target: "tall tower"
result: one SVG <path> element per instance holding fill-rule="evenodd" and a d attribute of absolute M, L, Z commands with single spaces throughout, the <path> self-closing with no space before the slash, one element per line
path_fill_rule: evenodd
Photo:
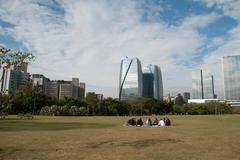
<path fill-rule="evenodd" d="M 226 100 L 240 100 L 240 55 L 235 55 L 237 56 L 227 56 L 223 57 L 222 62 L 223 69 L 224 85 L 224 95 Z"/>
<path fill-rule="evenodd" d="M 163 99 L 163 89 L 162 76 L 160 68 L 156 65 L 151 65 L 151 64 L 145 67 L 144 66 L 143 73 L 143 96 L 148 98 Z"/>
<path fill-rule="evenodd" d="M 192 71 L 192 99 L 211 99 L 215 98 L 214 89 L 214 83 L 213 76 L 210 72 L 201 70 L 196 70 Z"/>
<path fill-rule="evenodd" d="M 126 58 L 121 61 L 120 71 L 119 88 L 119 100 L 126 100 L 133 99 L 138 97 L 142 97 L 143 87 L 143 79 L 141 66 L 141 62 L 136 58 Z"/>

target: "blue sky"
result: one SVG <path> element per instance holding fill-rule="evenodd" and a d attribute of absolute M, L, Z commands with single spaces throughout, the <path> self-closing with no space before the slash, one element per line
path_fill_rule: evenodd
<path fill-rule="evenodd" d="M 155 64 L 160 66 L 162 70 L 164 87 L 164 94 L 172 93 L 173 95 L 179 92 L 191 91 L 191 70 L 201 68 L 210 70 L 213 74 L 215 78 L 215 85 L 217 94 L 222 97 L 222 88 L 221 57 L 225 55 L 230 55 L 239 54 L 240 49 L 240 29 L 239 25 L 240 17 L 240 1 L 232 0 L 120 0 L 91 0 L 87 1 L 83 0 L 62 0 L 58 1 L 54 0 L 22 0 L 21 2 L 17 0 L 6 1 L 0 0 L 0 45 L 16 50 L 20 50 L 32 52 L 38 59 L 28 67 L 31 73 L 41 73 L 52 79 L 63 79 L 68 80 L 72 77 L 79 77 L 80 81 L 85 81 L 87 84 L 87 90 L 103 93 L 107 96 L 117 96 L 120 60 L 126 56 L 131 57 L 137 57 L 141 60 L 142 65 Z"/>

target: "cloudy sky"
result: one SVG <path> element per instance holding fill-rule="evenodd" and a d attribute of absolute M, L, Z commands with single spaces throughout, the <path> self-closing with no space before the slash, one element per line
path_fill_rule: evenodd
<path fill-rule="evenodd" d="M 29 73 L 40 73 L 51 79 L 60 79 L 69 80 L 73 77 L 79 77 L 80 81 L 86 82 L 87 86 L 87 91 L 93 91 L 102 93 L 106 96 L 117 96 L 120 64 L 121 59 L 127 57 L 137 57 L 141 60 L 142 65 L 153 64 L 159 65 L 162 71 L 165 95 L 169 93 L 173 94 L 186 91 L 191 91 L 191 70 L 201 68 L 207 68 L 214 74 L 216 92 L 221 98 L 223 90 L 223 85 L 221 67 L 221 57 L 225 55 L 233 55 L 240 54 L 240 0 L 38 0 L 0 0 L 0 45 L 16 50 L 32 52 L 38 59 L 29 66 Z"/>

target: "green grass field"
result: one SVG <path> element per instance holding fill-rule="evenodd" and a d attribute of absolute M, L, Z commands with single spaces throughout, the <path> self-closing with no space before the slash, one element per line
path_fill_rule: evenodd
<path fill-rule="evenodd" d="M 240 159 L 240 115 L 228 115 L 214 116 L 168 116 L 172 121 L 173 125 L 169 127 L 156 127 L 152 128 L 142 127 L 124 127 L 123 125 L 130 117 L 48 117 L 38 116 L 31 120 L 21 120 L 14 116 L 10 116 L 4 120 L 0 120 L 0 160 L 48 160 L 46 159 L 57 160 L 63 159 L 72 160 L 82 159 L 99 160 L 125 160 L 134 159 L 139 160 L 143 159 L 150 160 L 166 160 L 173 159 L 184 160 L 188 159 L 201 160 L 223 160 Z M 144 120 L 148 117 L 143 117 Z"/>

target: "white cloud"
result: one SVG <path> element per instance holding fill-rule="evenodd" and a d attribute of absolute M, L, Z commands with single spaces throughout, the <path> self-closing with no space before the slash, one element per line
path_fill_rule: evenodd
<path fill-rule="evenodd" d="M 207 68 L 212 71 L 213 74 L 214 72 L 215 82 L 215 87 L 220 97 L 223 97 L 223 82 L 222 67 L 221 60 L 223 56 L 230 55 L 240 55 L 240 46 L 239 48 L 240 40 L 240 24 L 239 26 L 240 18 L 240 9 L 239 11 L 240 5 L 240 1 L 232 0 L 201 0 L 206 3 L 208 7 L 216 7 L 223 10 L 223 14 L 230 17 L 234 18 L 238 23 L 238 25 L 234 28 L 228 32 L 228 38 L 224 37 L 218 37 L 214 39 L 210 45 L 212 48 L 213 46 L 217 47 L 217 49 L 211 52 L 205 57 L 204 62 L 202 65 L 203 68 Z"/>
<path fill-rule="evenodd" d="M 17 40 L 23 43 L 28 49 L 36 54 L 37 60 L 30 68 L 30 72 L 36 72 L 44 74 L 52 79 L 69 79 L 72 77 L 79 77 L 80 81 L 84 81 L 91 86 L 94 85 L 96 90 L 107 95 L 118 96 L 118 85 L 120 60 L 126 56 L 131 57 L 138 57 L 145 65 L 150 63 L 159 65 L 162 69 L 165 94 L 169 92 L 174 93 L 186 90 L 190 91 L 191 85 L 191 73 L 189 69 L 178 62 L 189 61 L 196 55 L 196 50 L 204 45 L 206 38 L 197 32 L 197 28 L 204 27 L 220 17 L 215 13 L 188 17 L 181 23 L 177 26 L 169 26 L 162 21 L 141 22 L 141 15 L 142 11 L 138 5 L 138 1 L 109 1 L 105 0 L 99 1 L 61 1 L 61 6 L 64 10 L 64 13 L 59 13 L 43 5 L 39 5 L 34 1 L 25 0 L 21 1 L 16 0 L 14 1 L 0 1 L 0 18 L 15 26 L 7 29 L 8 33 Z M 50 1 L 47 3 L 54 3 Z"/>

